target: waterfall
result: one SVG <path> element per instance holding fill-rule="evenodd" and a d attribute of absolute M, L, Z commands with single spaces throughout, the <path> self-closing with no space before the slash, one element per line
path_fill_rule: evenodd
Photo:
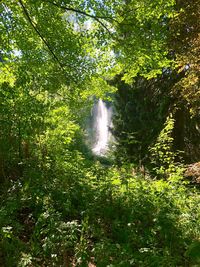
<path fill-rule="evenodd" d="M 111 108 L 107 108 L 105 103 L 100 99 L 99 100 L 95 109 L 94 119 L 95 135 L 95 142 L 92 148 L 93 153 L 97 155 L 103 155 L 107 152 L 109 140 L 111 135 L 109 129 L 110 124 L 111 126 L 111 115 L 112 111 Z"/>

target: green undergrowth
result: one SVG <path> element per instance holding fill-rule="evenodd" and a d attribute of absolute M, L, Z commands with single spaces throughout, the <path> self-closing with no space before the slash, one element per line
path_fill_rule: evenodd
<path fill-rule="evenodd" d="M 3 195 L 0 213 L 1 241 L 0 266 L 10 267 L 41 266 L 87 266 L 90 262 L 97 266 L 137 266 L 156 266 L 200 266 L 200 199 L 197 189 L 187 187 L 183 182 L 178 174 L 174 173 L 168 181 L 162 179 L 158 180 L 134 174 L 130 166 L 118 168 L 113 166 L 105 167 L 98 162 L 90 162 L 84 159 L 78 152 L 62 160 L 52 162 L 49 158 L 42 170 L 29 167 L 21 179 L 13 182 Z"/>

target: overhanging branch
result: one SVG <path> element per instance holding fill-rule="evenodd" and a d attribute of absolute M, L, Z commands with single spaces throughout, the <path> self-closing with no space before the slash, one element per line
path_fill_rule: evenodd
<path fill-rule="evenodd" d="M 53 57 L 55 61 L 59 64 L 60 68 L 64 71 L 64 69 L 61 63 L 56 55 L 46 40 L 40 32 L 35 24 L 32 20 L 28 12 L 28 11 L 24 5 L 22 1 L 23 0 L 19 0 L 19 2 L 28 21 L 31 25 L 37 34 L 41 39 L 48 49 L 50 53 Z"/>
<path fill-rule="evenodd" d="M 57 3 L 49 1 L 50 0 L 46 0 L 45 2 L 49 2 L 48 3 L 53 5 L 66 11 L 71 11 L 85 16 L 93 19 L 97 21 L 111 36 L 111 33 L 109 29 L 107 27 L 101 20 L 101 19 L 108 20 L 114 20 L 113 18 L 104 16 L 98 16 L 92 15 L 84 11 L 70 7 L 65 6 L 57 4 Z"/>

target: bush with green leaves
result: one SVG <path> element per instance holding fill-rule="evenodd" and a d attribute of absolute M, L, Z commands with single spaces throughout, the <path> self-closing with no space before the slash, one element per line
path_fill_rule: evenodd
<path fill-rule="evenodd" d="M 181 153 L 177 151 L 178 152 L 173 152 L 173 146 L 174 140 L 173 135 L 174 125 L 175 121 L 172 114 L 170 114 L 170 115 L 166 120 L 166 121 L 162 130 L 158 136 L 156 142 L 149 149 L 151 156 L 151 165 L 153 166 L 153 170 L 157 176 L 158 177 L 172 178 L 173 177 L 177 179 L 182 178 L 185 169 L 183 163 L 179 162 Z"/>

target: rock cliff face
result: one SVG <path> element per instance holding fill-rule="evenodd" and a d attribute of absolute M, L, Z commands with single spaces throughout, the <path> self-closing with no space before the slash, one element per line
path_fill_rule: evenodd
<path fill-rule="evenodd" d="M 200 184 L 200 162 L 197 162 L 189 165 L 188 166 L 185 172 L 185 177 L 193 180 L 192 181 L 192 182 Z"/>

